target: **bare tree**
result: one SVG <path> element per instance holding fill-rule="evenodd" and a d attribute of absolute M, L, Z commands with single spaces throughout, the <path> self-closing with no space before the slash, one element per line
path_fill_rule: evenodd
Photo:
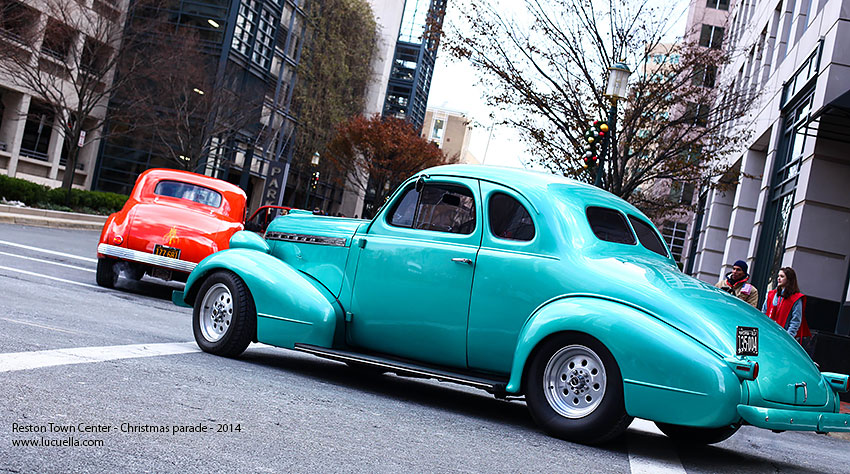
<path fill-rule="evenodd" d="M 118 10 L 104 2 L 80 0 L 44 0 L 39 3 L 39 10 L 17 0 L 0 0 L 0 70 L 16 85 L 44 103 L 61 121 L 67 153 L 66 170 L 62 184 L 70 196 L 83 135 L 89 140 L 94 136 L 91 132 L 100 128 L 105 120 L 108 101 L 115 91 L 121 88 L 144 67 L 157 67 L 150 59 L 139 54 L 138 43 L 146 41 L 149 31 L 138 30 L 132 35 L 124 35 L 124 23 L 127 12 Z M 133 4 L 135 8 L 144 8 L 159 0 L 142 0 Z M 120 63 L 122 67 L 121 75 L 116 75 L 116 66 Z M 157 27 L 153 21 L 148 24 L 149 29 Z"/>
<path fill-rule="evenodd" d="M 466 0 L 462 6 L 465 24 L 457 26 L 447 39 L 451 55 L 470 61 L 482 74 L 482 83 L 487 86 L 489 103 L 507 112 L 503 123 L 520 129 L 531 150 L 531 160 L 554 172 L 592 182 L 596 170 L 583 162 L 588 137 L 584 136 L 593 120 L 606 121 L 611 103 L 604 93 L 608 67 L 623 60 L 635 70 L 630 79 L 630 95 L 620 106 L 615 133 L 611 135 L 602 183 L 605 189 L 641 207 L 655 217 L 679 210 L 682 204 L 658 199 L 655 183 L 663 179 L 682 184 L 700 185 L 729 171 L 724 158 L 744 142 L 744 134 L 727 134 L 729 124 L 748 113 L 753 96 L 734 84 L 719 84 L 715 72 L 730 60 L 730 54 L 718 48 L 684 42 L 667 46 L 663 42 L 675 20 L 674 6 L 659 6 L 639 0 L 596 2 L 589 0 L 525 0 L 522 5 L 494 5 L 486 0 Z M 720 91 L 724 91 L 725 101 L 723 107 L 713 107 Z"/>
<path fill-rule="evenodd" d="M 233 151 L 233 142 L 238 139 L 251 143 L 259 133 L 262 102 L 265 90 L 251 90 L 242 83 L 246 76 L 233 68 L 217 76 L 217 57 L 204 53 L 202 45 L 196 33 L 169 25 L 165 31 L 161 31 L 144 46 L 145 56 L 153 59 L 150 66 L 143 66 L 118 94 L 116 102 L 135 104 L 132 111 L 128 111 L 123 118 L 133 123 L 140 135 L 148 139 L 154 153 L 168 159 L 175 167 L 200 172 L 199 168 L 209 156 L 218 156 L 224 165 L 232 164 L 228 155 Z M 179 67 L 158 67 L 179 57 Z"/>

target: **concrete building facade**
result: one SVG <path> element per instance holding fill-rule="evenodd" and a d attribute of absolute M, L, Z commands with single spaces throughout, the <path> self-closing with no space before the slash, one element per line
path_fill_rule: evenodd
<path fill-rule="evenodd" d="M 422 131 L 422 137 L 436 143 L 448 158 L 453 162 L 468 164 L 481 164 L 469 151 L 469 145 L 472 133 L 472 122 L 464 113 L 442 108 L 427 108 Z"/>
<path fill-rule="evenodd" d="M 89 22 L 106 21 L 119 25 L 123 22 L 128 1 L 81 0 L 78 4 L 85 12 L 66 18 L 73 24 L 64 24 L 57 18 L 48 14 L 48 8 L 56 15 L 57 8 L 68 15 L 75 12 L 55 2 L 39 2 L 27 0 L 0 0 L 0 48 L 13 49 L 39 55 L 35 59 L 44 73 L 70 81 L 85 73 L 85 46 L 91 39 L 82 26 Z M 52 106 L 22 86 L 10 76 L 10 70 L 0 63 L 0 173 L 53 187 L 59 187 L 66 173 L 67 143 L 63 130 L 70 112 L 58 115 Z M 81 147 L 73 180 L 74 187 L 89 189 L 93 181 L 99 134 L 102 128 L 97 126 L 79 140 Z M 101 123 L 106 113 L 105 105 L 94 109 L 84 122 Z M 74 104 L 73 88 L 66 85 L 65 104 Z M 120 28 L 113 29 L 104 27 L 97 30 L 101 35 L 116 32 L 120 36 Z M 100 81 L 111 81 L 111 72 Z M 29 42 L 23 48 L 21 41 Z"/>
<path fill-rule="evenodd" d="M 779 267 L 790 266 L 796 270 L 802 291 L 808 296 L 806 316 L 811 327 L 820 332 L 850 335 L 850 194 L 845 183 L 850 182 L 850 155 L 845 151 L 850 143 L 850 46 L 850 0 L 784 0 L 766 1 L 740 0 L 731 5 L 727 22 L 706 25 L 723 27 L 724 47 L 734 51 L 735 60 L 720 73 L 734 81 L 734 87 L 757 96 L 756 106 L 747 118 L 731 125 L 728 133 L 753 132 L 747 146 L 729 158 L 736 173 L 736 184 L 730 191 L 711 191 L 702 196 L 705 203 L 695 239 L 698 243 L 688 268 L 697 277 L 713 284 L 730 269 L 732 261 L 747 260 L 753 280 L 763 297 L 774 285 Z"/>

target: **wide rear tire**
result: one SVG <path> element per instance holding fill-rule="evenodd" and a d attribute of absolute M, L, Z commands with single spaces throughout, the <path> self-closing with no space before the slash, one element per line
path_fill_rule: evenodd
<path fill-rule="evenodd" d="M 656 426 L 667 436 L 674 442 L 683 444 L 702 445 L 713 444 L 718 443 L 727 439 L 736 433 L 740 426 L 738 425 L 715 428 L 703 428 L 677 425 L 655 422 Z"/>
<path fill-rule="evenodd" d="M 96 281 L 99 286 L 111 289 L 114 287 L 118 279 L 118 273 L 115 268 L 116 259 L 105 258 L 98 258 L 96 273 Z"/>
<path fill-rule="evenodd" d="M 539 426 L 550 435 L 563 439 L 584 444 L 600 444 L 612 439 L 623 433 L 633 419 L 625 411 L 622 379 L 619 368 L 613 356 L 599 341 L 585 334 L 571 332 L 559 334 L 545 341 L 534 353 L 526 375 L 526 401 L 532 417 Z"/>
<path fill-rule="evenodd" d="M 253 299 L 247 286 L 241 278 L 229 271 L 218 271 L 206 279 L 202 285 L 195 300 L 193 315 L 193 333 L 198 346 L 206 352 L 226 357 L 235 357 L 242 353 L 256 336 L 256 311 Z"/>

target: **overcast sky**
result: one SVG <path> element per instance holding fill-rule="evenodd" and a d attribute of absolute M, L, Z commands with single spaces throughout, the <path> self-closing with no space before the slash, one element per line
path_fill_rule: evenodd
<path fill-rule="evenodd" d="M 473 129 L 470 147 L 472 154 L 481 162 L 488 165 L 497 165 L 519 167 L 523 166 L 520 157 L 525 157 L 524 162 L 528 162 L 528 155 L 518 133 L 507 127 L 495 125 L 490 136 L 489 129 L 492 123 L 489 113 L 494 112 L 486 104 L 483 95 L 482 86 L 478 84 L 476 72 L 467 62 L 460 62 L 452 58 L 444 51 L 440 51 L 437 58 L 429 95 L 428 107 L 435 107 L 448 109 L 463 113 L 477 125 Z M 446 15 L 445 24 L 449 28 L 460 23 L 460 16 L 455 2 L 449 0 Z M 686 13 L 680 16 L 677 26 L 672 29 L 675 35 L 681 36 L 685 31 Z M 686 12 L 688 0 L 673 0 L 681 4 L 680 11 Z"/>

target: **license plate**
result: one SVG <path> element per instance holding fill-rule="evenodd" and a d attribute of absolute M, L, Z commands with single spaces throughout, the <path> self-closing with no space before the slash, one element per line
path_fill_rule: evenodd
<path fill-rule="evenodd" d="M 156 244 L 154 250 L 154 255 L 162 256 L 170 258 L 179 259 L 180 254 L 181 250 L 177 248 L 169 247 Z"/>
<path fill-rule="evenodd" d="M 754 356 L 758 356 L 758 328 L 752 327 L 744 327 L 738 326 L 736 333 L 736 355 Z"/>

